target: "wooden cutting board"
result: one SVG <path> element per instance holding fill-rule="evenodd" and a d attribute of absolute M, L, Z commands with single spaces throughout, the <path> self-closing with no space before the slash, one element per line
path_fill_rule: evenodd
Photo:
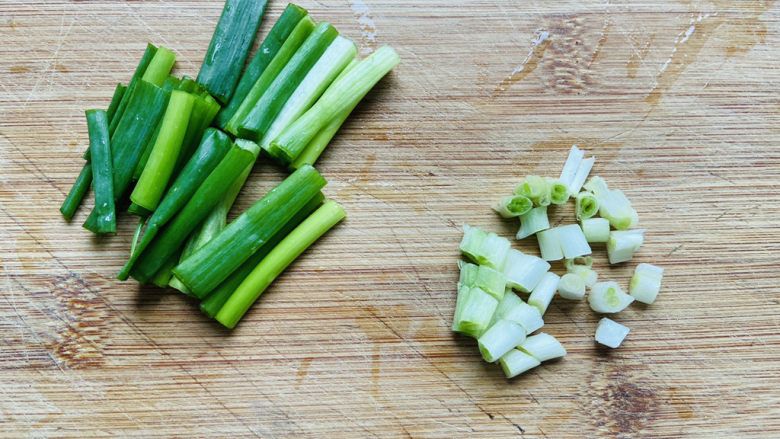
<path fill-rule="evenodd" d="M 107 106 L 115 83 L 127 81 L 147 42 L 171 47 L 178 56 L 176 73 L 195 76 L 223 5 L 218 1 L 112 2 L 31 2 L 6 0 L 0 4 L 0 239 L 3 290 L 0 309 L 0 437 L 176 436 L 265 437 L 780 437 L 780 349 L 778 252 L 780 248 L 779 7 L 775 1 L 559 1 L 396 2 L 387 0 L 301 1 L 316 20 L 327 20 L 358 44 L 363 56 L 384 43 L 395 47 L 404 61 L 367 96 L 317 165 L 330 182 L 325 192 L 344 206 L 349 216 L 289 268 L 231 333 L 200 314 L 195 303 L 177 293 L 113 279 L 128 255 L 134 220 L 122 214 L 118 235 L 97 240 L 80 226 L 89 210 L 83 207 L 69 224 L 57 210 L 80 168 L 87 139 L 83 110 Z M 508 381 L 498 366 L 482 363 L 473 340 L 451 334 L 461 224 L 479 225 L 511 238 L 518 224 L 497 218 L 489 205 L 527 174 L 557 176 L 573 143 L 598 157 L 593 171 L 630 197 L 648 234 L 633 262 L 609 268 L 603 247 L 593 247 L 599 276 L 626 285 L 637 261 L 666 267 L 662 293 L 655 305 L 630 307 L 613 318 L 632 329 L 625 343 L 617 351 L 598 347 L 592 339 L 599 317 L 584 303 L 556 299 L 545 316 L 545 331 L 561 340 L 569 355 Z M 258 165 L 238 203 L 244 210 L 284 176 L 266 163 Z M 266 33 L 286 3 L 271 1 L 261 32 Z M 570 207 L 550 211 L 554 224 L 573 222 Z M 519 250 L 536 252 L 534 242 L 514 242 Z"/>

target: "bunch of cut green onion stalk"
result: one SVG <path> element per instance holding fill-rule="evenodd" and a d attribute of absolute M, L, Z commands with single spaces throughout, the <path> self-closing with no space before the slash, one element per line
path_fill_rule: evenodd
<path fill-rule="evenodd" d="M 356 46 L 325 21 L 316 24 L 305 9 L 289 3 L 242 72 L 265 11 L 265 0 L 227 0 L 196 79 L 171 74 L 177 57 L 170 50 L 149 44 L 128 84 L 118 84 L 107 110 L 86 110 L 89 144 L 82 170 L 62 206 L 61 213 L 70 220 L 91 186 L 94 190 L 95 204 L 83 227 L 97 234 L 116 233 L 117 209 L 124 208 L 139 217 L 128 260 L 117 277 L 122 281 L 132 277 L 142 283 L 170 286 L 200 301 L 202 311 L 232 329 L 273 280 L 311 244 L 346 216 L 343 208 L 322 194 L 326 181 L 313 165 L 355 106 L 401 59 L 391 47 L 383 46 L 361 61 L 356 58 Z M 290 170 L 290 175 L 228 225 L 227 215 L 261 154 Z"/>
<path fill-rule="evenodd" d="M 512 195 L 503 197 L 492 208 L 504 218 L 520 217 L 521 225 L 516 238 L 522 239 L 535 234 L 542 257 L 526 254 L 512 248 L 509 240 L 480 228 L 466 225 L 459 249 L 472 263 L 459 262 L 460 276 L 452 330 L 477 339 L 478 346 L 484 360 L 499 363 L 509 379 L 537 366 L 544 361 L 566 355 L 566 350 L 553 336 L 543 333 L 530 335 L 544 325 L 543 317 L 556 293 L 564 299 L 579 300 L 585 298 L 587 290 L 589 307 L 597 313 L 617 313 L 636 300 L 648 304 L 654 303 L 660 288 L 664 269 L 647 263 L 638 264 L 630 283 L 629 293 L 624 292 L 615 281 L 598 282 L 598 273 L 592 268 L 591 243 L 605 243 L 610 264 L 630 261 L 643 242 L 644 230 L 629 229 L 638 222 L 638 215 L 622 191 L 609 189 L 601 177 L 587 178 L 595 162 L 595 158 L 584 159 L 584 152 L 573 145 L 559 179 L 530 175 L 517 184 Z M 618 348 L 630 329 L 604 317 L 599 323 L 595 338 L 598 343 L 614 348 Z M 551 227 L 547 215 L 548 206 L 563 204 L 573 197 L 576 205 L 576 217 L 581 223 Z M 566 273 L 559 275 L 550 271 L 550 261 L 562 260 Z M 529 293 L 526 302 L 514 292 Z"/>

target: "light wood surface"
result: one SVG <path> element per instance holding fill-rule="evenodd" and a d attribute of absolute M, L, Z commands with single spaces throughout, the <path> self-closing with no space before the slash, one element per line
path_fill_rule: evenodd
<path fill-rule="evenodd" d="M 195 76 L 222 7 L 220 1 L 34 2 L 5 0 L 0 5 L 0 252 L 3 267 L 0 306 L 0 436 L 7 437 L 461 437 L 703 437 L 780 437 L 779 271 L 780 219 L 779 5 L 769 1 L 444 1 L 400 2 L 386 0 L 300 1 L 316 20 L 328 20 L 367 53 L 384 43 L 395 47 L 404 61 L 368 95 L 317 165 L 330 182 L 325 192 L 344 206 L 349 216 L 287 270 L 231 334 L 200 314 L 194 303 L 177 293 L 113 279 L 127 256 L 134 220 L 122 214 L 118 235 L 99 240 L 80 227 L 88 211 L 83 207 L 69 225 L 57 210 L 80 168 L 87 139 L 83 110 L 107 105 L 116 82 L 127 82 L 147 42 L 164 45 L 178 54 L 177 73 Z M 653 306 L 632 306 L 613 318 L 632 329 L 623 347 L 613 351 L 597 347 L 592 338 L 599 318 L 584 302 L 553 301 L 543 330 L 561 340 L 570 354 L 508 382 L 499 367 L 482 362 L 473 340 L 453 335 L 449 327 L 454 307 L 460 225 L 467 222 L 512 237 L 517 224 L 499 219 L 488 206 L 525 174 L 558 175 L 572 143 L 597 156 L 594 172 L 625 192 L 638 210 L 647 240 L 633 262 L 650 262 L 666 268 L 662 292 Z M 238 203 L 243 210 L 284 175 L 264 163 L 253 174 Z M 626 285 L 635 263 L 608 268 L 603 247 L 594 247 L 599 275 Z M 265 34 L 286 3 L 271 1 L 261 32 Z M 571 222 L 570 207 L 552 212 L 553 223 Z M 533 252 L 533 242 L 515 242 L 515 248 Z"/>

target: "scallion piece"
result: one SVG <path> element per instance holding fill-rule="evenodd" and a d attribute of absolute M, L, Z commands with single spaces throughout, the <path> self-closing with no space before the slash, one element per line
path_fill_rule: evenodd
<path fill-rule="evenodd" d="M 88 162 L 83 167 L 60 208 L 60 212 L 67 220 L 71 220 L 89 188 L 93 178 L 92 162 Z"/>
<path fill-rule="evenodd" d="M 598 281 L 598 275 L 592 268 L 592 258 L 589 256 L 584 258 L 564 259 L 564 265 L 568 273 L 574 274 L 580 276 L 583 280 L 586 287 L 590 288 Z"/>
<path fill-rule="evenodd" d="M 498 236 L 493 232 L 488 233 L 478 227 L 473 227 L 468 225 L 464 225 L 464 235 L 459 247 L 462 253 L 474 262 L 480 265 L 484 265 L 497 270 L 502 268 L 504 261 L 511 245 L 507 239 Z"/>
<path fill-rule="evenodd" d="M 400 62 L 400 58 L 396 52 L 388 46 L 383 46 L 366 58 L 344 75 L 336 79 L 311 108 L 283 131 L 272 143 L 284 156 L 286 162 L 290 162 L 296 159 L 313 138 L 329 123 L 334 116 L 354 106 L 356 102 L 360 101 L 370 89 L 396 65 Z"/>
<path fill-rule="evenodd" d="M 266 8 L 266 0 L 226 0 L 221 14 L 199 72 L 197 82 L 206 87 L 216 99 L 223 103 L 228 102 L 232 95 L 253 42 Z"/>
<path fill-rule="evenodd" d="M 586 286 L 583 278 L 577 274 L 569 273 L 565 273 L 560 279 L 558 286 L 558 293 L 561 298 L 572 300 L 580 300 L 585 296 Z"/>
<path fill-rule="evenodd" d="M 550 261 L 565 258 L 570 259 L 586 255 L 591 254 L 591 249 L 579 225 L 575 224 L 571 224 L 542 231 L 537 233 L 537 237 L 543 259 Z"/>
<path fill-rule="evenodd" d="M 551 272 L 547 272 L 532 291 L 528 299 L 527 303 L 532 306 L 536 307 L 540 314 L 540 315 L 544 315 L 557 289 L 560 278 L 557 274 Z"/>
<path fill-rule="evenodd" d="M 615 264 L 631 260 L 633 256 L 639 249 L 643 243 L 643 239 L 644 229 L 636 229 L 638 230 L 620 231 L 611 231 L 606 245 L 607 249 L 608 259 L 610 264 Z"/>
<path fill-rule="evenodd" d="M 498 300 L 501 300 L 505 293 L 506 279 L 502 273 L 487 266 L 481 265 L 476 265 L 459 261 L 458 262 L 461 272 L 459 285 L 465 285 L 471 287 L 478 287 L 490 294 Z"/>
<path fill-rule="evenodd" d="M 308 16 L 304 16 L 297 24 L 271 61 L 249 90 L 246 96 L 235 111 L 232 116 L 224 126 L 225 130 L 235 135 L 238 135 L 238 127 L 252 110 L 271 84 L 287 64 L 314 29 L 315 25 L 314 21 Z"/>
<path fill-rule="evenodd" d="M 158 87 L 162 87 L 175 63 L 175 54 L 163 46 L 159 46 L 150 62 L 146 68 L 142 77 L 141 80 L 155 85 Z"/>
<path fill-rule="evenodd" d="M 90 144 L 91 157 L 94 176 L 95 210 L 97 216 L 96 221 L 96 233 L 116 233 L 116 219 L 113 188 L 112 163 L 108 129 L 108 121 L 107 112 L 103 110 L 87 110 L 86 115 Z"/>
<path fill-rule="evenodd" d="M 614 349 L 620 346 L 630 331 L 629 328 L 608 318 L 603 318 L 599 321 L 595 336 L 595 340 L 599 343 Z"/>
<path fill-rule="evenodd" d="M 599 211 L 599 202 L 595 195 L 587 191 L 583 191 L 577 194 L 575 208 L 577 220 L 581 221 L 592 217 Z"/>
<path fill-rule="evenodd" d="M 109 129 L 109 133 L 112 137 L 129 103 L 130 97 L 133 93 L 137 84 L 142 78 L 146 70 L 159 48 L 151 44 L 147 44 L 145 51 L 141 58 L 131 79 L 128 83 L 127 89 L 124 94 L 119 104 L 110 121 Z"/>
<path fill-rule="evenodd" d="M 521 344 L 526 338 L 526 331 L 522 326 L 512 321 L 502 319 L 495 323 L 478 338 L 478 346 L 484 360 L 491 363 L 496 361 L 505 354 Z"/>
<path fill-rule="evenodd" d="M 499 320 L 507 320 L 512 321 L 522 326 L 527 334 L 530 334 L 544 326 L 544 322 L 540 312 L 536 307 L 530 305 L 522 300 L 513 292 L 510 289 L 499 302 L 491 319 L 491 325 Z"/>
<path fill-rule="evenodd" d="M 530 355 L 517 349 L 512 349 L 499 359 L 499 362 L 507 378 L 512 378 L 540 365 L 542 363 Z"/>
<path fill-rule="evenodd" d="M 257 266 L 247 277 L 230 297 L 217 314 L 215 318 L 226 327 L 233 328 L 251 306 L 284 269 L 321 236 L 344 218 L 346 214 L 340 205 L 331 200 L 325 203 L 297 227 L 274 248 Z M 302 168 L 302 170 L 314 168 Z"/>
<path fill-rule="evenodd" d="M 565 349 L 556 338 L 543 332 L 529 337 L 517 348 L 542 362 L 557 358 L 564 357 L 567 353 Z"/>
<path fill-rule="evenodd" d="M 550 194 L 550 201 L 552 204 L 559 205 L 564 204 L 569 198 L 569 194 L 567 186 L 563 182 L 558 179 L 546 178 Z"/>
<path fill-rule="evenodd" d="M 163 195 L 164 191 L 167 187 L 180 151 L 195 100 L 194 96 L 183 91 L 175 90 L 171 95 L 166 111 L 161 123 L 160 131 L 145 167 L 130 197 L 132 202 L 152 212 L 157 206 Z"/>
<path fill-rule="evenodd" d="M 120 83 L 118 83 L 112 96 L 112 99 L 106 111 L 108 121 L 111 121 L 115 114 L 128 88 Z M 90 151 L 86 151 L 85 158 L 87 153 Z"/>
<path fill-rule="evenodd" d="M 605 181 L 601 177 L 593 176 L 584 187 L 590 191 L 597 197 L 599 204 L 599 215 L 604 218 L 608 219 L 613 228 L 619 230 L 624 230 L 635 226 L 638 221 L 638 215 L 631 205 L 630 201 L 626 197 L 620 190 L 609 190 Z"/>
<path fill-rule="evenodd" d="M 646 263 L 640 263 L 636 267 L 629 286 L 629 294 L 638 301 L 648 304 L 652 304 L 655 300 L 660 290 L 664 269 L 654 265 Z"/>
<path fill-rule="evenodd" d="M 498 214 L 504 218 L 511 218 L 521 216 L 529 212 L 533 207 L 533 202 L 525 196 L 521 195 L 512 195 L 503 197 L 492 207 Z"/>
<path fill-rule="evenodd" d="M 592 243 L 608 242 L 610 231 L 610 225 L 608 220 L 604 218 L 589 218 L 581 221 L 580 225 L 584 235 L 585 235 L 587 242 Z"/>
<path fill-rule="evenodd" d="M 582 187 L 595 161 L 595 158 L 584 159 L 584 151 L 580 150 L 576 145 L 573 145 L 570 152 L 559 179 L 567 188 L 570 196 L 578 193 Z"/>
<path fill-rule="evenodd" d="M 311 166 L 301 168 L 289 176 L 275 188 L 268 192 L 264 197 L 243 213 L 210 242 L 191 255 L 174 269 L 174 274 L 196 297 L 203 298 L 223 281 L 282 227 L 312 198 L 325 186 L 326 180 Z M 241 316 L 232 311 L 231 318 Z M 332 206 L 323 212 L 335 211 Z M 233 321 L 229 319 L 222 323 Z"/>
<path fill-rule="evenodd" d="M 558 232 L 558 228 L 546 229 L 548 230 L 539 231 L 536 235 L 542 259 L 549 261 L 553 261 L 563 259 L 563 250 L 561 244 L 561 240 Z"/>
<path fill-rule="evenodd" d="M 547 206 L 540 206 L 532 209 L 519 217 L 521 224 L 516 236 L 518 240 L 523 239 L 545 229 L 549 229 L 550 226 L 547 214 Z"/>
<path fill-rule="evenodd" d="M 517 195 L 521 195 L 526 197 L 533 201 L 536 206 L 544 206 L 549 205 L 549 188 L 547 180 L 542 177 L 534 175 L 528 175 L 521 182 L 516 185 L 514 192 Z"/>
<path fill-rule="evenodd" d="M 461 286 L 458 290 L 458 295 L 452 329 L 453 331 L 476 338 L 478 337 L 488 328 L 495 310 L 499 303 L 495 298 L 478 287 Z"/>
<path fill-rule="evenodd" d="M 216 125 L 224 128 L 247 95 L 252 87 L 268 66 L 292 31 L 302 18 L 308 14 L 306 10 L 294 4 L 288 4 L 266 37 L 256 53 L 244 71 L 229 102 L 219 113 L 216 119 Z"/>
<path fill-rule="evenodd" d="M 598 282 L 592 288 L 588 296 L 588 301 L 590 306 L 593 311 L 601 313 L 615 313 L 624 309 L 634 301 L 634 298 L 622 291 L 616 282 L 608 281 L 610 282 Z"/>
<path fill-rule="evenodd" d="M 511 248 L 507 253 L 502 269 L 507 280 L 507 284 L 513 288 L 523 292 L 529 292 L 537 285 L 544 275 L 550 268 L 550 264 L 541 258 L 531 255 L 524 254 L 517 250 Z"/>
<path fill-rule="evenodd" d="M 161 288 L 167 287 L 172 277 L 172 269 L 176 264 L 179 258 L 177 253 L 168 258 L 165 262 L 157 272 L 148 280 L 153 284 Z"/>
<path fill-rule="evenodd" d="M 205 132 L 211 124 L 220 109 L 219 105 L 208 93 L 204 92 L 197 96 L 194 102 L 190 119 L 187 124 L 187 128 L 182 142 L 182 146 L 174 167 L 173 175 L 177 175 L 186 164 L 198 147 L 201 139 Z"/>

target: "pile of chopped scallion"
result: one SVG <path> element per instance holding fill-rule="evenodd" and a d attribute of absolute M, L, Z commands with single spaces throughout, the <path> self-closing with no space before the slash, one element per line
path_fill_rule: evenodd
<path fill-rule="evenodd" d="M 227 0 L 197 78 L 172 76 L 175 56 L 169 49 L 148 45 L 128 85 L 118 84 L 107 110 L 86 110 L 89 139 L 85 165 L 60 210 L 69 221 L 92 185 L 96 202 L 83 227 L 97 234 L 116 233 L 116 209 L 123 205 L 140 218 L 128 260 L 117 277 L 122 280 L 132 277 L 142 283 L 171 286 L 200 301 L 202 311 L 232 329 L 269 284 L 312 243 L 346 216 L 343 208 L 320 192 L 327 182 L 312 166 L 356 105 L 401 60 L 392 48 L 384 46 L 358 61 L 356 45 L 325 21 L 316 24 L 305 9 L 289 3 L 246 67 L 242 70 L 265 11 L 265 0 Z M 288 177 L 228 225 L 227 214 L 261 153 L 291 171 Z"/>
<path fill-rule="evenodd" d="M 544 325 L 543 316 L 556 292 L 564 299 L 581 300 L 587 295 L 590 308 L 597 313 L 613 314 L 624 309 L 635 300 L 648 304 L 653 303 L 660 289 L 664 269 L 647 263 L 640 263 L 636 268 L 627 293 L 614 281 L 598 281 L 598 273 L 593 270 L 590 243 L 605 243 L 610 264 L 630 261 L 643 243 L 644 230 L 632 229 L 638 221 L 638 214 L 621 190 L 610 190 L 602 178 L 595 176 L 587 180 L 595 161 L 593 157 L 585 159 L 583 151 L 573 145 L 559 179 L 529 175 L 516 186 L 513 195 L 503 196 L 493 208 L 503 218 L 519 218 L 521 223 L 516 238 L 522 239 L 535 234 L 542 257 L 526 254 L 511 248 L 510 240 L 466 224 L 459 249 L 472 263 L 459 262 L 460 276 L 452 330 L 476 339 L 484 361 L 499 362 L 507 377 L 511 378 L 539 365 L 543 361 L 565 356 L 566 351 L 559 341 L 545 333 L 532 334 Z M 595 333 L 595 341 L 606 346 L 618 348 L 630 329 L 607 318 L 602 318 Z M 565 204 L 571 198 L 575 199 L 577 224 L 551 227 L 547 215 L 547 206 Z M 550 261 L 562 260 L 567 273 L 560 276 L 550 271 Z M 528 293 L 526 302 L 514 292 Z"/>

